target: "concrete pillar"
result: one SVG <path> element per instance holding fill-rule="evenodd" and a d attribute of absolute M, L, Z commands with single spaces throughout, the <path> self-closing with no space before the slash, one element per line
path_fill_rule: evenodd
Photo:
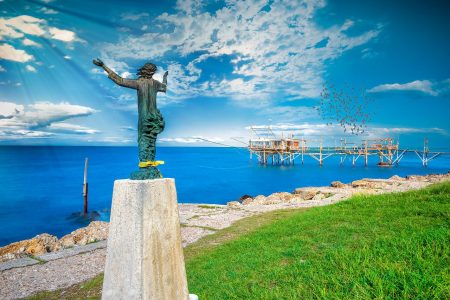
<path fill-rule="evenodd" d="M 157 300 L 174 299 L 185 300 L 189 299 L 181 238 L 177 199 L 174 179 L 156 179 L 154 180 L 115 180 L 114 185 L 105 270 L 105 275 L 103 285 L 102 299 L 153 299 Z"/>

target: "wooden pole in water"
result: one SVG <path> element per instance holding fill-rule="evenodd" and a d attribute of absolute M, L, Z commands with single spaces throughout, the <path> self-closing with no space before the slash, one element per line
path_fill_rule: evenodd
<path fill-rule="evenodd" d="M 88 184 L 87 180 L 88 162 L 88 158 L 85 158 L 84 178 L 83 183 L 83 191 L 84 205 L 83 214 L 86 216 L 88 212 Z"/>

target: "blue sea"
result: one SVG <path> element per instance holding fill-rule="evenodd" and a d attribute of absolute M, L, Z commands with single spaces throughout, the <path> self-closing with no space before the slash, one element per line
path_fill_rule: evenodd
<path fill-rule="evenodd" d="M 114 180 L 128 178 L 131 171 L 137 169 L 137 147 L 17 147 L 0 147 L 0 246 L 46 232 L 60 237 L 88 223 L 84 218 L 72 218 L 73 214 L 82 210 L 83 203 L 82 190 L 84 162 L 86 156 L 90 159 L 88 173 L 90 210 L 99 211 L 101 220 L 108 220 Z M 222 204 L 237 199 L 244 194 L 256 195 L 261 194 L 267 195 L 279 191 L 291 191 L 298 187 L 328 185 L 331 181 L 338 180 L 346 182 L 365 177 L 372 178 L 387 178 L 396 174 L 402 176 L 413 174 L 444 173 L 450 171 L 450 157 L 441 157 L 430 162 L 428 168 L 423 168 L 419 159 L 413 153 L 406 156 L 397 167 L 377 168 L 375 158 L 371 160 L 368 167 L 364 167 L 362 158 L 354 168 L 348 159 L 344 166 L 340 166 L 337 156 L 327 159 L 321 168 L 313 158 L 306 157 L 304 166 L 298 160 L 295 166 L 259 166 L 255 159 L 251 161 L 247 150 L 234 148 L 160 147 L 157 154 L 158 159 L 165 161 L 165 165 L 159 167 L 165 177 L 175 178 L 179 203 L 201 203 Z"/>

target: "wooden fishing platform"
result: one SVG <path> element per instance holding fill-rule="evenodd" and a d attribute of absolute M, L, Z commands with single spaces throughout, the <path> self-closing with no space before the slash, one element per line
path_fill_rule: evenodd
<path fill-rule="evenodd" d="M 351 163 L 354 167 L 360 158 L 364 160 L 364 166 L 368 166 L 370 156 L 378 156 L 378 161 L 377 165 L 381 167 L 388 167 L 399 164 L 403 157 L 408 153 L 415 153 L 422 163 L 425 168 L 430 161 L 441 155 L 450 155 L 450 152 L 438 152 L 430 151 L 428 145 L 428 140 L 424 138 L 424 145 L 423 149 L 404 149 L 400 148 L 399 142 L 391 138 L 366 139 L 360 144 L 349 143 L 345 139 L 341 139 L 339 146 L 329 147 L 331 146 L 323 147 L 323 140 L 317 140 L 297 138 L 292 134 L 285 137 L 281 133 L 281 137 L 277 137 L 269 127 L 265 128 L 257 127 L 259 128 L 250 127 L 256 135 L 256 138 L 250 138 L 248 148 L 251 160 L 254 154 L 256 155 L 260 164 L 266 165 L 270 164 L 275 165 L 293 165 L 297 159 L 303 164 L 306 156 L 315 159 L 321 167 L 325 159 L 334 156 L 338 156 L 340 160 L 340 164 L 343 165 L 347 158 L 351 159 Z"/>

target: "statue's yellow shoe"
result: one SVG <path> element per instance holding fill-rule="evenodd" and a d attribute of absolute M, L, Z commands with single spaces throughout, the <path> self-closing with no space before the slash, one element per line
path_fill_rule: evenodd
<path fill-rule="evenodd" d="M 163 165 L 164 163 L 164 161 L 148 161 L 144 162 L 139 162 L 139 168 L 156 167 L 160 165 Z"/>

